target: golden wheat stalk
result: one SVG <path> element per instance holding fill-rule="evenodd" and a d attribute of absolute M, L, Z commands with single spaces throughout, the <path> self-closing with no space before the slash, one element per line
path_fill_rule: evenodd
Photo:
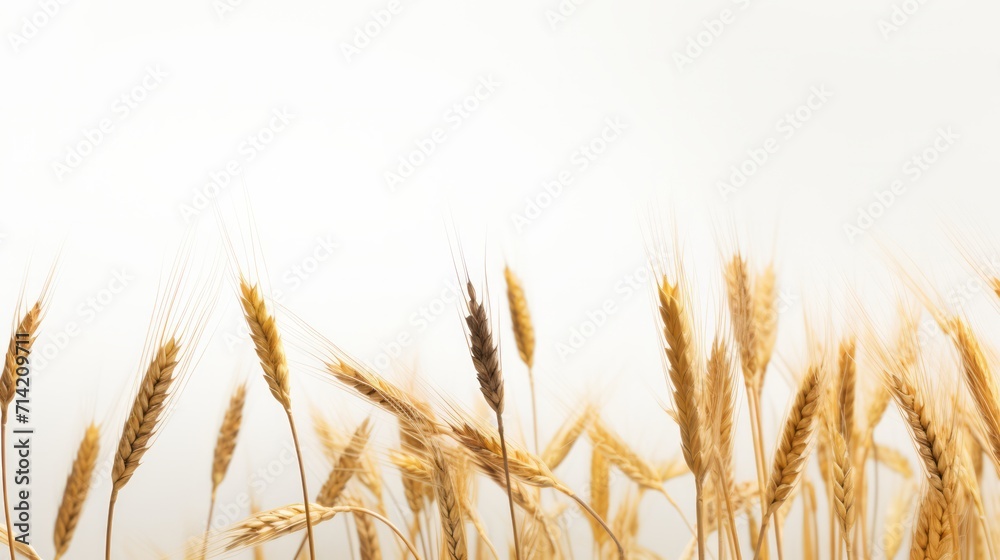
<path fill-rule="evenodd" d="M 291 405 L 290 390 L 290 376 L 283 344 L 275 319 L 268 310 L 258 285 L 251 285 L 241 274 L 240 279 L 241 304 L 244 314 L 266 382 L 272 395 L 282 407 L 286 415 L 292 436 L 298 464 L 305 514 L 304 518 L 311 560 L 316 560 L 313 532 L 310 521 L 307 481 Z"/>
<path fill-rule="evenodd" d="M 766 507 L 760 530 L 755 558 L 759 558 L 761 546 L 770 520 L 793 492 L 801 479 L 815 439 L 817 421 L 821 411 L 819 407 L 823 390 L 823 365 L 815 364 L 810 367 L 800 386 L 785 420 L 780 441 L 773 458 L 770 478 L 766 492 Z"/>
<path fill-rule="evenodd" d="M 607 518 L 609 514 L 610 500 L 610 461 L 599 448 L 595 447 L 591 452 L 590 473 L 590 503 L 594 511 L 603 518 Z M 594 540 L 600 546 L 608 537 L 594 520 L 590 520 Z"/>
<path fill-rule="evenodd" d="M 535 334 L 531 316 L 523 287 L 519 279 L 508 266 L 504 266 L 504 272 L 507 289 L 507 295 L 511 318 L 512 327 L 519 356 L 528 368 L 529 383 L 532 412 L 532 424 L 535 452 L 540 451 L 539 443 L 536 390 L 533 370 L 535 343 Z"/>
<path fill-rule="evenodd" d="M 713 471 L 716 475 L 717 494 L 721 494 L 726 510 L 725 528 L 720 526 L 720 540 L 724 531 L 729 535 L 731 548 L 737 560 L 742 560 L 742 555 L 736 537 L 735 511 L 731 499 L 735 485 L 734 438 L 737 380 L 726 343 L 719 339 L 715 339 L 707 367 L 707 413 L 711 416 L 709 424 L 712 428 L 709 433 L 713 459 Z"/>
<path fill-rule="evenodd" d="M 425 435 L 437 433 L 442 431 L 429 406 L 378 375 L 342 359 L 325 363 L 326 370 L 342 384 L 352 389 L 367 400 L 394 415 L 405 425 L 400 429 L 414 430 Z"/>
<path fill-rule="evenodd" d="M 957 317 L 949 322 L 949 331 L 960 356 L 964 374 L 964 378 L 983 425 L 988 445 L 988 453 L 996 467 L 1000 470 L 1000 388 L 989 366 L 978 340 L 966 323 Z"/>
<path fill-rule="evenodd" d="M 64 556 L 70 545 L 91 485 L 100 446 L 100 430 L 96 424 L 91 423 L 87 428 L 82 439 L 67 479 L 56 520 L 54 534 L 55 556 L 57 560 Z"/>
<path fill-rule="evenodd" d="M 174 338 L 170 338 L 159 347 L 146 370 L 128 417 L 125 422 L 114 459 L 112 474 L 112 488 L 109 504 L 106 537 L 106 560 L 110 560 L 111 552 L 113 515 L 118 494 L 129 481 L 140 464 L 143 456 L 147 452 L 167 406 L 171 387 L 176 378 L 175 371 L 179 363 L 180 343 Z"/>

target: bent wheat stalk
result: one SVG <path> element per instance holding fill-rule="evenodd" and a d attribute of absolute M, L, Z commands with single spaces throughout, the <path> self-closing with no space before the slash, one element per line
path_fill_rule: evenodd
<path fill-rule="evenodd" d="M 303 497 L 304 518 L 311 560 L 316 559 L 308 496 L 308 490 L 301 450 L 291 406 L 290 393 L 290 376 L 282 340 L 274 318 L 268 310 L 257 285 L 250 285 L 245 278 L 240 276 L 241 303 L 263 374 L 272 395 L 282 407 L 286 415 L 295 448 Z"/>

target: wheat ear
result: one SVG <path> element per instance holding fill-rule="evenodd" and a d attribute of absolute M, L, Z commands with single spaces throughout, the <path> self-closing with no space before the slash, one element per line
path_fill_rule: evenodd
<path fill-rule="evenodd" d="M 709 433 L 712 451 L 714 471 L 717 478 L 717 494 L 721 494 L 726 508 L 726 531 L 730 538 L 731 547 L 737 560 L 743 560 L 736 536 L 735 513 L 731 498 L 735 486 L 734 437 L 737 380 L 726 344 L 720 339 L 715 340 L 707 366 L 707 412 L 711 415 L 709 425 L 713 427 Z"/>
<path fill-rule="evenodd" d="M 174 381 L 180 347 L 176 338 L 171 338 L 160 346 L 147 368 L 123 429 L 114 460 L 112 472 L 112 488 L 108 511 L 105 560 L 110 560 L 113 516 L 118 493 L 130 480 L 150 445 L 153 437 L 157 432 L 170 395 L 170 389 Z"/>
<path fill-rule="evenodd" d="M 533 364 L 535 345 L 535 333 L 524 290 L 520 280 L 509 267 L 505 265 L 504 272 L 507 289 L 507 295 L 512 325 L 519 356 L 528 368 L 528 372 L 532 411 L 532 424 L 535 452 L 540 451 L 539 442 L 536 392 L 533 371 Z"/>
<path fill-rule="evenodd" d="M 0 473 L 3 498 L 5 523 L 7 533 L 11 534 L 11 516 L 8 500 L 6 451 L 6 427 L 8 419 L 8 409 L 16 394 L 17 378 L 21 377 L 17 372 L 21 366 L 28 366 L 31 349 L 35 340 L 42 316 L 42 301 L 38 300 L 19 321 L 15 331 L 11 335 L 2 373 L 0 377 L 0 433 Z M 8 544 L 11 560 L 15 560 L 15 545 L 12 539 Z M 26 338 L 17 335 L 26 334 Z"/>
<path fill-rule="evenodd" d="M 759 558 L 760 550 L 769 522 L 777 510 L 793 492 L 801 478 L 814 443 L 817 423 L 820 412 L 819 406 L 823 390 L 823 365 L 812 365 L 801 383 L 791 407 L 787 415 L 779 444 L 775 451 L 766 492 L 766 506 L 755 553 L 755 558 Z"/>
<path fill-rule="evenodd" d="M 513 496 L 509 490 L 510 486 L 506 439 L 504 435 L 503 415 L 504 405 L 504 386 L 498 346 L 494 338 L 483 302 L 479 300 L 471 281 L 466 281 L 467 310 L 466 323 L 469 333 L 469 349 L 482 393 L 487 403 L 495 413 L 508 489 L 508 499 L 516 559 L 521 559 Z"/>
<path fill-rule="evenodd" d="M 67 479 L 56 520 L 54 534 L 55 556 L 57 560 L 65 554 L 69 547 L 72 539 L 90 488 L 100 446 L 100 430 L 96 424 L 91 423 L 87 428 L 79 446 L 69 475 Z"/>
<path fill-rule="evenodd" d="M 379 543 L 377 529 L 373 518 L 367 515 L 357 512 L 352 513 L 355 524 L 359 545 L 359 555 L 361 560 L 382 560 L 381 548 Z M 360 499 L 353 497 L 349 497 L 344 503 L 353 507 L 362 508 L 363 504 Z"/>
<path fill-rule="evenodd" d="M 310 522 L 310 506 L 303 460 L 291 406 L 290 391 L 290 376 L 283 344 L 275 319 L 268 310 L 258 285 L 252 285 L 241 275 L 240 280 L 241 304 L 244 314 L 266 382 L 272 395 L 282 407 L 286 415 L 295 447 L 303 498 L 304 517 L 311 560 L 316 560 L 313 532 Z"/>
<path fill-rule="evenodd" d="M 958 318 L 954 318 L 949 324 L 952 338 L 961 358 L 965 381 L 982 422 L 988 445 L 989 454 L 995 466 L 1000 470 L 1000 389 L 993 374 L 990 370 L 985 356 L 979 342 L 966 323 Z"/>
<path fill-rule="evenodd" d="M 402 533 L 398 527 L 385 517 L 366 508 L 347 505 L 327 507 L 312 503 L 308 520 L 306 519 L 305 506 L 301 504 L 292 504 L 283 507 L 257 513 L 225 530 L 222 534 L 224 552 L 229 552 L 266 543 L 299 531 L 305 527 L 314 525 L 334 518 L 339 513 L 349 513 L 366 515 L 387 525 L 417 560 L 422 559 L 410 540 Z"/>
<path fill-rule="evenodd" d="M 212 470 L 211 474 L 212 484 L 206 529 L 206 533 L 210 532 L 218 488 L 225 477 L 234 453 L 239 432 L 242 423 L 243 411 L 246 398 L 246 384 L 240 384 L 233 391 L 218 434 L 213 456 Z M 201 558 L 205 557 L 204 550 Z"/>
<path fill-rule="evenodd" d="M 589 405 L 568 417 L 541 453 L 541 457 L 550 469 L 555 469 L 562 463 L 580 436 L 586 429 L 593 416 L 593 409 Z"/>
<path fill-rule="evenodd" d="M 610 503 L 610 463 L 608 459 L 600 449 L 595 447 L 591 452 L 590 473 L 590 498 L 591 506 L 597 514 L 604 518 L 608 518 Z M 594 520 L 590 520 L 594 539 L 600 546 L 608 537 Z"/>
<path fill-rule="evenodd" d="M 706 537 L 704 493 L 705 466 L 702 421 L 699 407 L 701 396 L 701 380 L 696 370 L 691 319 L 678 284 L 671 284 L 665 276 L 660 283 L 658 293 L 660 318 L 668 364 L 668 377 L 673 390 L 673 400 L 681 437 L 681 446 L 684 458 L 695 479 L 696 495 L 698 550 L 699 560 L 705 559 Z"/>

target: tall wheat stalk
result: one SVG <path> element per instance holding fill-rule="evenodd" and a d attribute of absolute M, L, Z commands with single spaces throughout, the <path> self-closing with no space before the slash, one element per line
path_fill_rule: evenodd
<path fill-rule="evenodd" d="M 504 405 L 504 386 L 498 346 L 494 338 L 484 304 L 477 298 L 477 294 L 470 280 L 466 284 L 467 309 L 466 324 L 468 328 L 469 349 L 482 393 L 487 403 L 496 415 L 497 426 L 502 452 L 504 468 L 516 558 L 520 560 L 521 556 L 514 503 L 510 487 L 510 474 L 508 462 L 506 439 L 504 435 L 503 413 Z"/>
<path fill-rule="evenodd" d="M 535 333 L 524 290 L 520 280 L 509 267 L 505 265 L 504 272 L 507 289 L 507 295 L 512 325 L 519 356 L 527 367 L 528 372 L 532 414 L 532 426 L 534 449 L 536 453 L 540 450 L 539 443 L 536 390 L 533 372 L 535 341 Z"/>
<path fill-rule="evenodd" d="M 701 402 L 701 380 L 697 370 L 691 320 L 678 284 L 672 284 L 663 276 L 658 289 L 659 309 L 667 359 L 669 364 L 668 375 L 673 391 L 674 408 L 681 435 L 681 447 L 685 461 L 695 478 L 697 523 L 698 553 L 699 560 L 704 560 L 706 544 L 704 489 L 706 466 L 703 428 L 699 406 Z"/>
<path fill-rule="evenodd" d="M 301 449 L 291 406 L 289 370 L 282 340 L 274 318 L 268 310 L 257 285 L 251 285 L 242 275 L 240 279 L 241 303 L 244 314 L 266 382 L 272 395 L 281 406 L 286 415 L 295 448 L 303 497 L 304 523 L 306 528 L 311 560 L 316 560 L 307 483 Z"/>

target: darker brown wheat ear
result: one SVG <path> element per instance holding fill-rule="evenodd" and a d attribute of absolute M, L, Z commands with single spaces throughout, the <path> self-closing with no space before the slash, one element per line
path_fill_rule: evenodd
<path fill-rule="evenodd" d="M 504 400 L 504 386 L 498 345 L 494 337 L 484 303 L 479 299 L 471 281 L 466 281 L 467 308 L 466 325 L 468 329 L 469 349 L 481 391 L 487 403 L 495 413 L 502 451 L 510 514 L 513 532 L 515 555 L 517 560 L 521 560 L 521 555 L 513 496 L 510 490 L 510 476 L 503 420 Z"/>
<path fill-rule="evenodd" d="M 258 285 L 252 285 L 241 275 L 240 281 L 241 304 L 244 314 L 266 382 L 273 396 L 283 408 L 289 425 L 295 448 L 303 497 L 304 523 L 306 528 L 311 560 L 316 560 L 308 491 L 302 455 L 291 405 L 290 390 L 290 375 L 283 343 L 274 318 L 267 307 Z"/>

